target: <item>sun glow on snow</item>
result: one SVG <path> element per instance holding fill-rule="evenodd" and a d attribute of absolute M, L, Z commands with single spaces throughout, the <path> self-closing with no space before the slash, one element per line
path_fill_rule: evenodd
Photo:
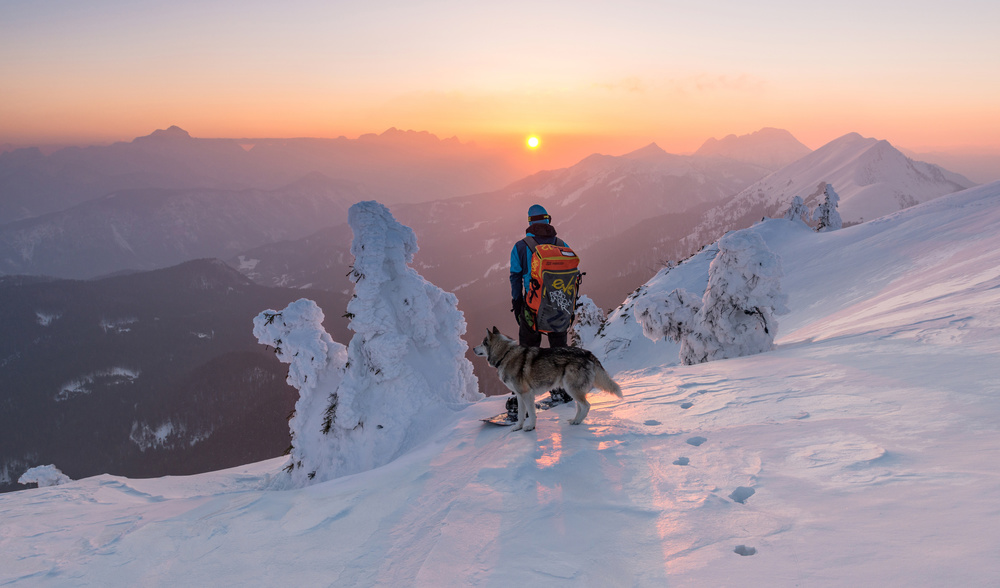
<path fill-rule="evenodd" d="M 533 149 L 537 149 L 540 145 L 540 139 L 536 136 L 530 136 L 526 141 L 528 148 Z"/>

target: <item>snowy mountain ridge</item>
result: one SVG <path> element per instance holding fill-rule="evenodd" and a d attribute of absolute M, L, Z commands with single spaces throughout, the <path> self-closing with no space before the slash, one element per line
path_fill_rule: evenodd
<path fill-rule="evenodd" d="M 790 313 L 781 317 L 774 352 L 690 366 L 677 365 L 676 349 L 638 336 L 626 303 L 604 332 L 630 343 L 628 353 L 602 352 L 626 396 L 622 402 L 598 395 L 586 424 L 566 425 L 572 406 L 544 411 L 533 434 L 483 426 L 477 419 L 502 411 L 503 398 L 486 399 L 443 419 L 431 439 L 382 467 L 283 493 L 264 490 L 280 473 L 284 458 L 198 476 L 139 481 L 105 476 L 0 496 L 0 582 L 11 585 L 170 585 L 200 583 L 371 585 L 724 586 L 741 586 L 988 585 L 1000 576 L 995 518 L 1000 488 L 994 469 L 1000 454 L 1000 240 L 1000 182 L 934 200 L 858 226 L 818 234 L 788 220 L 771 220 L 751 228 L 781 258 Z M 650 280 L 635 296 L 658 296 L 680 285 L 695 292 L 704 274 L 708 251 Z"/>
<path fill-rule="evenodd" d="M 832 184 L 841 196 L 840 212 L 845 221 L 856 222 L 866 219 L 870 220 L 937 197 L 973 186 L 973 182 L 934 165 L 909 159 L 887 141 L 864 137 L 856 133 L 851 133 L 833 141 L 743 190 L 735 196 L 734 201 L 764 196 L 768 204 L 786 204 L 796 195 L 802 196 L 807 204 L 811 203 L 808 197 L 818 197 L 817 188 L 821 182 Z"/>
<path fill-rule="evenodd" d="M 934 165 L 909 159 L 886 141 L 863 137 L 857 133 L 848 133 L 745 188 L 728 201 L 711 209 L 683 241 L 688 249 L 693 250 L 721 235 L 726 229 L 747 227 L 765 217 L 781 217 L 795 196 L 800 196 L 808 207 L 815 207 L 822 197 L 826 184 L 831 184 L 840 196 L 839 212 L 845 222 L 854 223 L 872 219 L 970 187 L 974 184 L 965 178 Z"/>
<path fill-rule="evenodd" d="M 542 172 L 519 181 L 491 196 L 491 200 L 501 200 L 520 217 L 531 203 L 539 202 L 545 205 L 561 228 L 579 233 L 584 237 L 575 239 L 577 246 L 583 246 L 595 239 L 620 233 L 644 219 L 658 214 L 685 212 L 703 204 L 720 202 L 768 172 L 766 168 L 737 161 L 671 154 L 652 144 L 621 156 L 594 154 L 565 169 Z M 596 208 L 607 212 L 595 215 Z"/>

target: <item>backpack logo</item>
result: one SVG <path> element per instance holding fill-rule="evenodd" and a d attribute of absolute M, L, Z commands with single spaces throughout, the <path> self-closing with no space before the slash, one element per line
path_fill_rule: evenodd
<path fill-rule="evenodd" d="M 579 269 L 579 258 L 569 246 L 539 244 L 532 238 L 528 237 L 524 239 L 532 253 L 529 286 L 525 299 L 530 321 L 537 331 L 545 333 L 567 331 L 573 322 L 581 277 Z"/>

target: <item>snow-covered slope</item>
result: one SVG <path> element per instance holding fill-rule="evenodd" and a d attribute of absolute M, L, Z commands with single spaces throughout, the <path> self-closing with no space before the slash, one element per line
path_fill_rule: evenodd
<path fill-rule="evenodd" d="M 966 178 L 934 165 L 909 159 L 886 141 L 863 137 L 855 132 L 837 139 L 745 188 L 730 200 L 711 210 L 685 240 L 689 246 L 696 248 L 714 240 L 726 229 L 746 227 L 764 217 L 781 217 L 796 195 L 802 197 L 808 207 L 814 208 L 822 196 L 825 184 L 830 183 L 840 196 L 839 212 L 845 222 L 854 223 L 875 218 L 970 187 L 974 184 Z"/>
<path fill-rule="evenodd" d="M 503 398 L 488 399 L 442 419 L 432 440 L 383 467 L 297 490 L 268 491 L 284 459 L 188 478 L 133 480 L 107 476 L 0 496 L 0 584 L 20 586 L 117 585 L 552 586 L 987 586 L 1000 577 L 999 543 L 1000 367 L 1000 182 L 949 196 L 865 224 L 820 235 L 780 220 L 753 228 L 782 259 L 790 314 L 779 317 L 778 348 L 771 353 L 692 366 L 675 366 L 676 353 L 609 326 L 631 344 L 616 377 L 625 393 L 623 402 L 599 395 L 587 421 L 577 428 L 564 423 L 574 408 L 565 405 L 542 413 L 532 434 L 484 426 L 476 419 L 502 411 Z M 696 258 L 649 283 L 646 293 L 681 285 L 694 290 L 705 260 Z"/>

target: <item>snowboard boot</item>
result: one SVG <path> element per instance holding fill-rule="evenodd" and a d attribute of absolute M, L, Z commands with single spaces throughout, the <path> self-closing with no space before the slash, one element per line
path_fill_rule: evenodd
<path fill-rule="evenodd" d="M 518 403 L 516 395 L 512 395 L 507 401 L 505 406 L 507 413 L 507 419 L 513 421 L 517 421 L 518 417 Z"/>
<path fill-rule="evenodd" d="M 571 397 L 562 389 L 558 389 L 550 391 L 550 400 L 553 404 L 566 403 L 571 402 Z"/>

